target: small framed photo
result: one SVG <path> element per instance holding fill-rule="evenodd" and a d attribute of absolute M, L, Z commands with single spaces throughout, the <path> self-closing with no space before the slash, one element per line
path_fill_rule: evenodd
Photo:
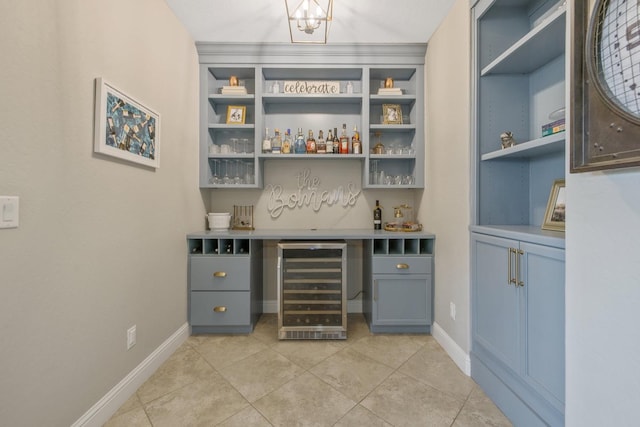
<path fill-rule="evenodd" d="M 152 109 L 141 102 L 126 94 L 102 78 L 95 78 L 95 107 L 94 152 L 103 154 L 154 168 L 159 168 L 160 140 L 160 115 Z"/>
<path fill-rule="evenodd" d="M 555 181 L 552 187 L 548 202 L 542 227 L 543 230 L 558 231 L 565 231 L 565 209 L 566 205 L 565 184 L 565 179 L 561 179 Z"/>
<path fill-rule="evenodd" d="M 382 104 L 383 116 L 383 124 L 403 124 L 401 106 L 397 104 Z"/>
<path fill-rule="evenodd" d="M 226 124 L 245 124 L 246 106 L 233 106 L 229 105 L 227 109 L 227 115 Z"/>

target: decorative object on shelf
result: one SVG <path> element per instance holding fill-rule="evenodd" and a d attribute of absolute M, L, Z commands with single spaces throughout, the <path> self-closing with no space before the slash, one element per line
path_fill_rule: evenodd
<path fill-rule="evenodd" d="M 159 143 L 160 115 L 150 108 L 126 95 L 102 78 L 97 78 L 95 82 L 95 117 L 94 140 L 94 151 L 136 163 L 155 168 L 159 168 Z"/>
<path fill-rule="evenodd" d="M 381 142 L 381 137 L 382 133 L 380 131 L 376 131 L 373 135 L 377 138 L 377 142 L 373 149 L 372 148 L 373 154 L 384 154 L 385 152 L 385 148 L 383 144 Z"/>
<path fill-rule="evenodd" d="M 284 93 L 287 94 L 312 95 L 333 95 L 340 94 L 340 81 L 321 81 L 299 80 L 294 81 L 284 81 Z"/>
<path fill-rule="evenodd" d="M 227 115 L 226 124 L 245 124 L 246 106 L 233 106 L 229 105 L 227 109 Z"/>
<path fill-rule="evenodd" d="M 550 194 L 542 227 L 543 230 L 558 231 L 565 231 L 565 207 L 566 202 L 565 189 L 565 179 L 559 179 L 554 182 Z"/>
<path fill-rule="evenodd" d="M 394 81 L 392 77 L 388 77 L 384 79 L 386 80 L 381 81 L 381 85 L 384 86 L 378 89 L 378 95 L 402 95 L 402 89 L 400 88 L 395 88 L 394 85 Z"/>
<path fill-rule="evenodd" d="M 382 106 L 383 116 L 383 120 L 384 124 L 403 124 L 402 113 L 401 106 L 397 104 L 383 104 Z"/>
<path fill-rule="evenodd" d="M 511 131 L 504 131 L 500 136 L 502 149 L 512 147 L 516 145 L 516 142 Z"/>
<path fill-rule="evenodd" d="M 414 221 L 412 207 L 406 204 L 394 207 L 394 221 L 385 223 L 384 229 L 387 231 L 392 231 L 415 232 L 422 230 L 422 225 Z"/>
<path fill-rule="evenodd" d="M 591 9 L 587 2 L 576 2 L 575 8 L 573 43 L 576 53 L 572 68 L 574 73 L 571 91 L 572 118 L 571 159 L 571 172 L 578 172 L 635 166 L 640 166 L 640 79 L 637 74 L 637 68 L 640 63 L 640 32 L 637 27 L 640 17 L 637 2 L 626 2 L 619 0 L 597 0 Z"/>
<path fill-rule="evenodd" d="M 287 13 L 291 43 L 320 44 L 327 44 L 328 33 L 333 14 L 333 0 L 285 0 L 285 4 Z"/>
<path fill-rule="evenodd" d="M 207 217 L 209 225 L 209 229 L 214 230 L 226 230 L 229 228 L 231 219 L 231 214 L 227 212 L 228 213 L 208 213 Z"/>
<path fill-rule="evenodd" d="M 233 224 L 233 230 L 254 230 L 253 221 L 253 205 L 246 206 L 242 206 L 234 205 Z"/>
<path fill-rule="evenodd" d="M 239 81 L 237 77 L 238 76 L 232 75 L 229 78 L 229 85 L 233 87 L 238 86 L 239 86 Z"/>

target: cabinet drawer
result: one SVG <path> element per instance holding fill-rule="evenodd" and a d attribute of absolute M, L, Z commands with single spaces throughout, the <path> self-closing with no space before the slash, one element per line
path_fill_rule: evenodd
<path fill-rule="evenodd" d="M 205 292 L 191 292 L 191 312 L 190 319 L 192 325 L 201 326 L 242 325 L 246 325 L 250 324 L 250 317 L 251 307 L 250 292 Z"/>
<path fill-rule="evenodd" d="M 374 256 L 372 259 L 372 268 L 373 274 L 430 274 L 432 269 L 432 257 L 428 256 L 414 257 L 406 256 L 402 257 L 398 256 L 388 256 L 378 257 Z"/>
<path fill-rule="evenodd" d="M 224 290 L 232 290 L 234 291 L 250 289 L 250 261 L 248 257 L 193 257 L 190 261 L 190 282 L 191 290 L 209 290 L 213 291 Z"/>

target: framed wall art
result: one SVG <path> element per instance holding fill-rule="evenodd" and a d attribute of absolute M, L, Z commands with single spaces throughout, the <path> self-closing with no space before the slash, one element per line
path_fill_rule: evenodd
<path fill-rule="evenodd" d="M 95 82 L 95 108 L 94 151 L 136 163 L 155 168 L 159 168 L 160 144 L 160 115 L 149 107 L 129 96 L 101 78 L 97 78 Z"/>
<path fill-rule="evenodd" d="M 383 116 L 383 124 L 403 124 L 401 106 L 397 104 L 382 104 Z"/>
<path fill-rule="evenodd" d="M 246 106 L 233 106 L 229 105 L 227 109 L 227 115 L 226 124 L 245 124 Z"/>
<path fill-rule="evenodd" d="M 587 1 L 575 1 L 575 12 L 573 42 L 575 51 L 572 64 L 573 83 L 571 88 L 572 108 L 571 120 L 572 134 L 570 141 L 570 165 L 572 173 L 635 166 L 640 166 L 640 13 L 637 2 L 621 0 L 596 0 L 591 10 Z"/>
<path fill-rule="evenodd" d="M 542 227 L 543 230 L 558 231 L 565 231 L 565 225 L 566 202 L 565 187 L 565 180 L 560 179 L 555 181 L 552 187 L 549 198 Z"/>

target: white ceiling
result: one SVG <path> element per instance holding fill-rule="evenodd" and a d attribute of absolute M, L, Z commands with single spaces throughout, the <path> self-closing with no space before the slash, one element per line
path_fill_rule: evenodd
<path fill-rule="evenodd" d="M 455 0 L 334 0 L 333 21 L 329 30 L 328 44 L 341 43 L 414 43 L 427 42 L 442 20 L 449 11 Z M 284 0 L 165 0 L 187 29 L 195 41 L 261 43 L 290 43 L 290 39 Z"/>

